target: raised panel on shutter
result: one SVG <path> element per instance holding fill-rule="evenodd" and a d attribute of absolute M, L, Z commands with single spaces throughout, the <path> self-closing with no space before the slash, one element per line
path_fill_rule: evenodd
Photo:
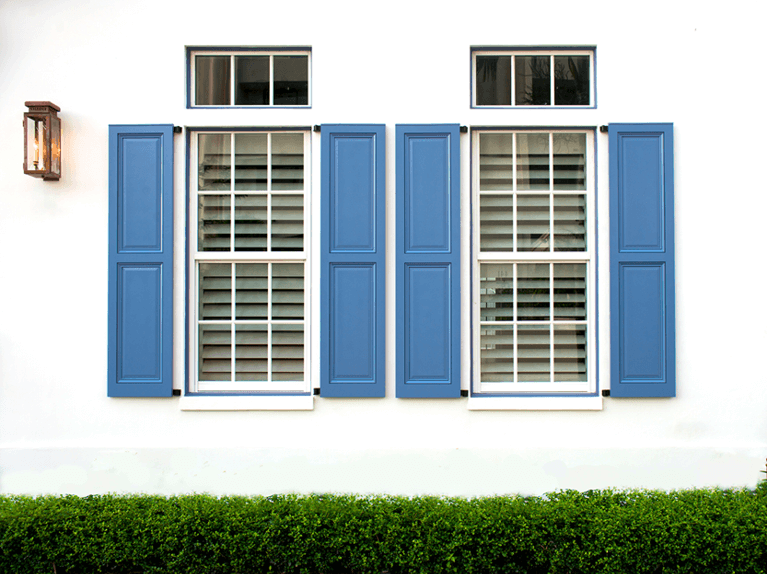
<path fill-rule="evenodd" d="M 173 125 L 112 125 L 109 131 L 109 247 L 108 397 L 172 397 L 173 213 Z"/>
<path fill-rule="evenodd" d="M 397 195 L 397 398 L 451 398 L 460 396 L 460 160 L 459 126 L 455 124 L 443 125 L 400 125 L 396 127 Z"/>
<path fill-rule="evenodd" d="M 321 357 L 321 396 L 326 397 L 384 397 L 385 391 L 385 127 L 381 125 L 326 125 L 321 127 L 322 141 L 321 299 L 320 353 Z"/>
<path fill-rule="evenodd" d="M 609 124 L 610 180 L 611 374 L 611 397 L 675 397 L 675 305 L 673 171 L 673 124 Z"/>

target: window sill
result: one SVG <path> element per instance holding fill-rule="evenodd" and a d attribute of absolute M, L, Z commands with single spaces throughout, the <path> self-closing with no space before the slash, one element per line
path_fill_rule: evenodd
<path fill-rule="evenodd" d="M 603 399 L 599 396 L 592 396 L 542 397 L 469 397 L 467 410 L 529 410 L 552 411 L 566 410 L 579 411 L 599 411 L 603 409 Z"/>
<path fill-rule="evenodd" d="M 284 395 L 272 396 L 192 396 L 181 397 L 179 401 L 179 408 L 183 411 L 298 411 L 313 410 L 314 400 L 313 395 L 304 395 L 288 396 Z"/>

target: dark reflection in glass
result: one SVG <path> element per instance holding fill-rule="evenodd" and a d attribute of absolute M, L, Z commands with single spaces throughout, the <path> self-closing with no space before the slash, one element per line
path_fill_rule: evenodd
<path fill-rule="evenodd" d="M 551 105 L 550 56 L 515 56 L 515 105 Z"/>
<path fill-rule="evenodd" d="M 235 105 L 269 105 L 269 83 L 270 79 L 269 56 L 237 56 L 235 60 L 236 75 L 235 76 L 236 86 Z"/>
<path fill-rule="evenodd" d="M 555 56 L 554 61 L 555 91 L 555 105 L 588 105 L 590 101 L 589 84 L 590 68 L 588 56 Z"/>
<path fill-rule="evenodd" d="M 196 105 L 230 105 L 231 68 L 229 56 L 196 56 L 195 61 L 196 87 Z"/>
<path fill-rule="evenodd" d="M 476 56 L 476 105 L 511 105 L 511 56 Z"/>
<path fill-rule="evenodd" d="M 274 105 L 308 105 L 308 56 L 274 56 Z"/>

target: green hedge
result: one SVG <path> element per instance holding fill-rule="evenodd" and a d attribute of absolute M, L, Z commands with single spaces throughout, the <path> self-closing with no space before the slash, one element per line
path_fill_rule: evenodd
<path fill-rule="evenodd" d="M 459 498 L 327 495 L 250 497 L 108 495 L 98 496 L 0 497 L 0 574 L 175 573 L 214 574 L 244 573 L 454 573 L 467 574 L 557 573 L 759 573 L 767 571 L 767 486 L 763 483 L 754 490 L 624 491 L 559 492 L 539 497 L 491 497 L 466 500 Z"/>

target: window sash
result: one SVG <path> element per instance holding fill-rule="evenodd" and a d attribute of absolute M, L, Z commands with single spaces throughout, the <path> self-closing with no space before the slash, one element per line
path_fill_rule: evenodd
<path fill-rule="evenodd" d="M 596 389 L 596 306 L 596 272 L 594 263 L 595 235 L 595 177 L 594 130 L 500 130 L 474 129 L 472 134 L 472 217 L 474 222 L 472 242 L 473 258 L 472 280 L 474 297 L 472 304 L 472 341 L 474 361 L 472 385 L 473 392 L 485 394 L 542 394 L 593 393 Z M 565 190 L 519 191 L 514 180 L 507 190 L 483 191 L 480 186 L 481 134 L 549 134 L 549 142 L 556 133 L 586 134 L 586 174 L 583 189 Z M 576 251 L 558 251 L 550 249 L 541 251 L 518 251 L 516 240 L 503 251 L 483 251 L 481 242 L 482 224 L 481 207 L 483 198 L 519 194 L 542 198 L 558 196 L 581 197 L 585 203 L 585 249 Z M 547 265 L 549 269 L 548 304 L 551 310 L 539 319 L 532 317 L 520 318 L 517 312 L 518 284 L 515 272 L 509 299 L 514 299 L 514 314 L 494 318 L 483 312 L 483 298 L 491 300 L 483 291 L 482 266 L 501 264 L 513 266 Z M 528 331 L 524 336 L 531 337 L 532 327 L 549 331 L 547 346 L 533 345 L 527 347 L 540 355 L 539 359 L 530 359 L 527 365 L 540 366 L 547 360 L 549 375 L 559 370 L 575 369 L 580 363 L 576 355 L 585 353 L 586 380 L 558 380 L 554 377 L 539 381 L 523 380 L 530 377 L 521 376 L 519 350 L 525 347 L 520 345 L 520 331 Z M 586 292 L 583 302 L 585 317 L 557 317 L 554 311 L 556 299 L 556 266 L 576 264 L 586 266 L 584 277 Z M 578 333 L 579 342 L 565 342 L 565 331 L 561 331 L 558 344 L 555 335 L 558 328 Z M 517 226 L 517 218 L 500 215 L 502 224 Z M 549 202 L 549 222 L 554 222 L 553 205 Z M 501 370 L 496 376 L 485 376 L 493 367 Z M 494 342 L 492 330 L 505 331 Z M 510 367 L 513 373 L 508 378 L 503 375 Z M 483 371 L 483 352 L 487 363 Z M 515 202 L 512 215 L 517 215 Z"/>
<path fill-rule="evenodd" d="M 307 130 L 245 131 L 196 130 L 191 133 L 190 160 L 189 250 L 192 281 L 189 287 L 189 358 L 190 362 L 189 391 L 195 393 L 305 393 L 310 391 L 310 261 L 310 211 L 310 134 Z M 266 177 L 258 177 L 257 189 L 238 189 L 237 176 L 228 178 L 221 189 L 206 190 L 199 177 L 200 135 L 222 135 L 229 145 L 226 155 L 230 173 L 232 164 L 237 166 L 236 138 L 243 134 L 263 134 L 266 139 L 265 169 L 258 168 Z M 203 250 L 199 239 L 200 199 L 216 195 L 229 197 L 229 221 L 235 221 L 229 232 L 227 249 L 218 251 Z M 235 250 L 238 197 L 265 197 L 267 250 L 260 251 Z M 302 223 L 297 228 L 290 222 L 289 234 L 301 234 L 302 250 L 282 251 L 273 248 L 273 229 L 281 224 L 279 218 L 272 217 L 273 199 L 301 198 Z M 272 153 L 273 136 L 279 137 L 285 134 L 301 134 L 302 161 L 300 184 L 291 183 L 292 189 L 280 189 L 277 164 L 282 163 L 282 156 Z M 300 288 L 303 312 L 300 317 L 275 311 L 279 297 L 295 299 L 295 291 L 287 292 L 274 282 L 276 268 L 298 265 L 303 269 L 303 284 Z M 220 317 L 202 312 L 201 306 L 208 295 L 202 292 L 201 265 L 229 267 L 228 286 L 218 287 L 211 299 L 222 299 L 229 310 Z M 241 276 L 237 270 L 258 266 L 269 270 L 264 278 Z M 239 313 L 237 303 L 255 308 L 260 305 L 269 311 L 265 314 Z M 294 208 L 287 206 L 291 219 Z"/>
<path fill-rule="evenodd" d="M 595 107 L 595 51 L 591 47 L 583 49 L 513 49 L 501 50 L 480 49 L 472 50 L 472 107 L 485 108 L 559 108 L 563 109 Z M 556 56 L 588 57 L 589 67 L 589 76 L 588 80 L 589 100 L 587 104 L 570 105 L 556 103 L 556 74 L 551 72 L 555 67 L 555 60 Z M 521 104 L 516 102 L 517 81 L 516 74 L 517 59 L 526 57 L 549 57 L 549 86 L 550 102 L 546 104 Z M 477 56 L 494 56 L 510 58 L 510 76 L 509 80 L 510 104 L 478 104 L 478 73 Z"/>
<path fill-rule="evenodd" d="M 311 49 L 296 49 L 274 50 L 264 49 L 236 50 L 198 49 L 188 51 L 189 85 L 189 103 L 192 108 L 228 108 L 233 107 L 240 108 L 303 107 L 311 107 L 312 79 Z M 236 104 L 237 88 L 237 75 L 236 58 L 241 57 L 259 57 L 257 56 L 269 57 L 269 95 L 267 104 Z M 274 103 L 275 99 L 274 89 L 275 85 L 275 68 L 274 59 L 285 56 L 299 56 L 307 58 L 307 103 L 284 104 Z M 201 104 L 197 102 L 197 56 L 216 56 L 229 58 L 229 84 L 228 88 L 229 104 Z"/>

